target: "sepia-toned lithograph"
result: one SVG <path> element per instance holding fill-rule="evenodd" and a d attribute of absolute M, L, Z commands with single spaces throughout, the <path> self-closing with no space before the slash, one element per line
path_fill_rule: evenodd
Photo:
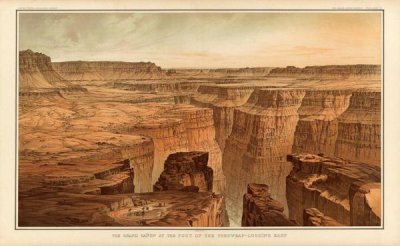
<path fill-rule="evenodd" d="M 17 11 L 18 55 L 17 59 L 18 93 L 17 227 L 21 228 L 36 227 L 260 227 L 381 227 L 383 219 L 382 192 L 382 76 L 382 11 L 170 11 Z"/>

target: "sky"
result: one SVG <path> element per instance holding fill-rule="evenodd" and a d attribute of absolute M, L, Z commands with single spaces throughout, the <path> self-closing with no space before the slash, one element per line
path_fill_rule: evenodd
<path fill-rule="evenodd" d="M 272 67 L 321 65 L 344 64 L 381 64 L 381 14 L 370 12 L 220 12 L 196 12 L 128 13 L 124 12 L 116 13 L 39 13 L 19 13 L 19 50 L 31 49 L 36 52 L 41 52 L 51 57 L 52 61 L 71 61 L 75 60 L 153 62 L 164 68 L 220 68 L 243 67 Z"/>

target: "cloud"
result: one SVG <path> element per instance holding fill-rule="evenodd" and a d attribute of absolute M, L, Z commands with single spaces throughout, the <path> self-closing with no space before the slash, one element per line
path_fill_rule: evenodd
<path fill-rule="evenodd" d="M 54 61 L 75 60 L 113 60 L 136 61 L 151 61 L 165 67 L 191 67 L 276 66 L 295 64 L 300 66 L 331 63 L 339 64 L 346 63 L 365 63 L 373 61 L 380 64 L 380 14 L 353 13 L 347 14 L 317 13 L 163 13 L 19 13 L 20 30 L 19 35 L 20 49 L 30 49 L 48 54 Z M 344 55 L 350 58 L 343 59 Z"/>

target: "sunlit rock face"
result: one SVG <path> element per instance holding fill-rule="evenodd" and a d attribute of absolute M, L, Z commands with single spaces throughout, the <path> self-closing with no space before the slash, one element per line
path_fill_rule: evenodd
<path fill-rule="evenodd" d="M 314 208 L 318 209 L 323 215 L 313 215 L 319 217 L 328 216 L 340 224 L 345 225 L 365 225 L 363 226 L 380 225 L 381 216 L 380 181 L 381 175 L 379 167 L 363 163 L 349 161 L 339 158 L 331 158 L 308 154 L 295 154 L 288 155 L 288 159 L 293 165 L 293 169 L 286 180 L 286 192 L 289 211 L 289 218 L 294 220 L 300 224 L 307 224 L 311 222 L 304 221 L 304 209 Z"/>
<path fill-rule="evenodd" d="M 243 197 L 243 205 L 242 226 L 295 226 L 296 224 L 288 219 L 283 213 L 284 210 L 283 205 L 271 198 L 268 190 L 268 186 L 264 184 L 249 184 L 247 187 L 247 193 Z"/>
<path fill-rule="evenodd" d="M 198 93 L 191 98 L 191 104 L 200 107 L 207 107 L 213 109 L 213 116 L 215 127 L 216 135 L 215 137 L 222 151 L 225 149 L 225 142 L 231 133 L 233 124 L 234 110 L 237 107 L 246 103 L 251 94 L 255 89 L 252 87 L 228 85 L 209 85 L 207 86 L 200 86 L 198 89 Z"/>
<path fill-rule="evenodd" d="M 380 166 L 381 162 L 381 95 L 380 91 L 358 91 L 353 93 L 348 109 L 338 118 L 338 135 L 335 146 L 335 155 L 351 160 Z"/>
<path fill-rule="evenodd" d="M 156 78 L 160 78 L 166 74 L 161 68 L 150 62 L 112 62 L 106 61 L 102 62 L 94 61 L 69 61 L 67 62 L 53 62 L 52 65 L 54 68 L 61 76 L 70 81 L 93 81 L 116 80 L 143 79 Z"/>
<path fill-rule="evenodd" d="M 352 92 L 349 90 L 307 90 L 304 98 L 303 98 L 301 106 L 298 111 L 300 119 L 296 127 L 294 139 L 293 152 L 298 153 L 304 152 L 309 153 L 323 153 L 332 156 L 335 152 L 335 145 L 338 133 L 338 117 L 348 108 Z"/>
<path fill-rule="evenodd" d="M 234 122 L 231 135 L 227 140 L 223 158 L 223 163 L 224 173 L 227 178 L 227 187 L 226 191 L 228 212 L 231 220 L 239 224 L 240 219 L 242 212 L 241 204 L 238 202 L 242 196 L 248 183 L 266 183 L 270 188 L 271 196 L 286 205 L 285 188 L 285 178 L 289 174 L 291 167 L 286 161 L 286 154 L 291 153 L 296 126 L 298 119 L 298 115 L 297 111 L 305 94 L 305 91 L 295 89 L 291 90 L 257 89 L 253 93 L 246 104 L 234 110 Z"/>

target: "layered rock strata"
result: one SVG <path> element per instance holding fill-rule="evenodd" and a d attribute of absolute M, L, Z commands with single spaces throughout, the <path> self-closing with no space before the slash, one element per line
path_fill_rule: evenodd
<path fill-rule="evenodd" d="M 119 132 L 144 135 L 152 138 L 154 143 L 154 166 L 152 174 L 152 182 L 155 183 L 162 172 L 164 168 L 164 163 L 169 155 L 176 152 L 199 151 L 209 152 L 209 158 L 208 163 L 209 167 L 213 169 L 213 191 L 220 193 L 224 190 L 225 184 L 225 177 L 222 171 L 222 154 L 217 142 L 215 140 L 215 130 L 213 120 L 213 113 L 211 109 L 203 108 L 198 108 L 191 105 L 177 105 L 167 110 L 152 118 L 124 128 L 118 129 Z"/>
<path fill-rule="evenodd" d="M 375 183 L 380 183 L 381 174 L 379 167 L 362 163 L 348 161 L 338 158 L 330 158 L 309 154 L 294 154 L 288 156 L 288 160 L 292 162 L 294 168 L 286 179 L 286 193 L 289 210 L 289 218 L 294 220 L 299 224 L 306 224 L 310 222 L 304 222 L 304 210 L 310 208 L 316 208 L 326 216 L 330 217 L 339 223 L 346 226 L 353 225 L 373 226 L 380 225 L 380 220 L 381 216 L 380 211 L 381 202 L 380 197 L 380 186 Z"/>
<path fill-rule="evenodd" d="M 297 125 L 294 137 L 293 152 L 298 153 L 304 152 L 317 154 L 320 153 L 330 156 L 334 155 L 335 151 L 335 144 L 338 133 L 338 117 L 348 108 L 350 99 L 352 92 L 349 90 L 307 90 L 300 107 L 298 111 L 300 120 Z"/>
<path fill-rule="evenodd" d="M 34 52 L 30 50 L 19 51 L 19 86 L 20 90 L 45 89 L 63 86 L 65 86 L 65 79 L 58 73 L 54 70 L 52 66 L 50 57 L 38 52 Z"/>
<path fill-rule="evenodd" d="M 70 61 L 66 62 L 53 62 L 52 65 L 57 72 L 66 79 L 70 81 L 93 81 L 116 80 L 145 79 L 155 79 L 163 77 L 165 73 L 161 68 L 150 62 L 120 62 L 98 61 Z"/>
<path fill-rule="evenodd" d="M 268 186 L 264 184 L 249 184 L 247 187 L 247 193 L 243 197 L 243 207 L 242 226 L 295 226 L 296 224 L 288 219 L 283 213 L 284 210 L 283 205 L 271 198 L 271 196 L 268 190 Z"/>
<path fill-rule="evenodd" d="M 190 101 L 192 105 L 211 108 L 213 111 L 213 117 L 215 125 L 216 133 L 216 139 L 222 151 L 224 150 L 225 146 L 225 142 L 231 133 L 233 124 L 234 108 L 242 105 L 246 103 L 251 94 L 254 90 L 254 87 L 238 86 L 228 86 L 218 85 L 213 86 L 199 86 L 198 93 L 193 96 Z"/>
<path fill-rule="evenodd" d="M 350 104 L 348 108 L 338 119 L 338 134 L 335 146 L 335 156 L 339 156 L 351 160 L 380 166 L 381 161 L 381 95 L 380 91 L 359 91 L 354 92 L 350 100 Z"/>
<path fill-rule="evenodd" d="M 373 78 L 380 78 L 381 70 L 381 65 L 370 65 L 360 64 L 358 65 L 338 65 L 316 66 L 307 66 L 303 68 L 300 68 L 292 66 L 288 66 L 284 68 L 275 68 L 270 71 L 270 76 L 291 76 L 296 77 L 300 76 L 313 77 L 336 78 L 362 77 Z"/>
<path fill-rule="evenodd" d="M 165 163 L 163 171 L 159 179 L 154 186 L 154 191 L 173 190 L 184 190 L 193 187 L 193 190 L 200 192 L 212 191 L 213 179 L 213 170 L 207 166 L 208 160 L 208 153 L 200 152 L 179 152 L 169 156 Z"/>
<path fill-rule="evenodd" d="M 241 210 L 241 206 L 238 202 L 245 191 L 243 189 L 249 183 L 266 183 L 270 188 L 271 195 L 283 204 L 286 205 L 285 190 L 285 179 L 291 169 L 290 164 L 286 162 L 286 155 L 292 151 L 293 140 L 295 129 L 298 119 L 298 115 L 297 111 L 305 94 L 304 90 L 264 89 L 257 89 L 252 94 L 247 103 L 242 106 L 235 109 L 232 132 L 227 140 L 223 157 L 223 169 L 227 179 L 227 206 L 230 218 L 235 224 L 240 224 Z"/>

